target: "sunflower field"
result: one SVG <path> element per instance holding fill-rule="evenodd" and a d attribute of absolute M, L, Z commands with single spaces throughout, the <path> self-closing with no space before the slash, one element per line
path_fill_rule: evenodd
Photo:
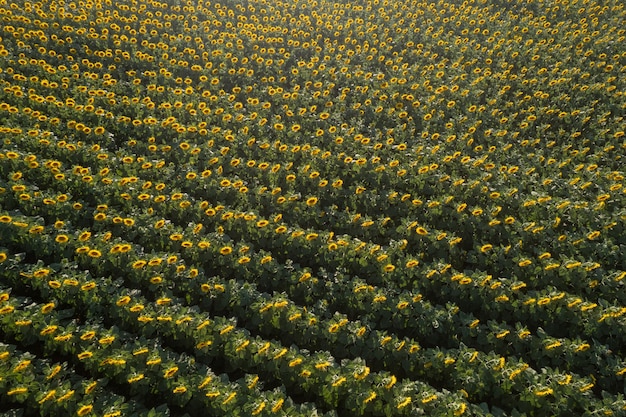
<path fill-rule="evenodd" d="M 0 0 L 0 414 L 8 416 L 626 416 L 626 6 L 621 0 L 290 0 Z"/>

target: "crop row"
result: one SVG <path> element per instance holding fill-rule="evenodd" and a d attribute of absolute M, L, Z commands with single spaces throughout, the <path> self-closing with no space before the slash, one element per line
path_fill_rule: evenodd
<path fill-rule="evenodd" d="M 225 374 L 215 375 L 207 366 L 197 363 L 193 357 L 164 348 L 156 341 L 142 337 L 138 338 L 116 327 L 106 327 L 92 319 L 81 325 L 74 323 L 63 324 L 63 310 L 57 311 L 55 301 L 43 304 L 19 297 L 7 297 L 2 307 L 4 331 L 20 340 L 24 344 L 43 343 L 48 351 L 72 356 L 72 361 L 81 364 L 90 372 L 115 381 L 127 387 L 133 396 L 148 396 L 156 390 L 169 393 L 162 400 L 177 408 L 186 406 L 188 410 L 208 409 L 215 413 L 234 412 L 238 409 L 259 414 L 266 408 L 273 414 L 295 413 L 309 415 L 316 412 L 313 407 L 305 405 L 295 405 L 278 390 L 261 392 L 256 384 L 258 377 L 249 374 L 237 381 L 230 381 Z M 83 292 L 91 291 L 83 288 Z"/>
<path fill-rule="evenodd" d="M 114 417 L 122 415 L 144 416 L 157 415 L 154 411 L 152 414 L 140 404 L 133 401 L 128 401 L 123 397 L 107 389 L 107 379 L 96 379 L 83 378 L 66 362 L 54 362 L 50 360 L 41 358 L 29 352 L 23 352 L 15 346 L 2 343 L 0 347 L 0 391 L 10 404 L 17 406 L 24 406 L 26 410 L 36 411 L 42 415 L 57 415 L 61 413 L 84 416 L 95 412 L 107 417 Z M 8 300 L 9 294 L 3 292 L 1 296 L 3 304 Z"/>

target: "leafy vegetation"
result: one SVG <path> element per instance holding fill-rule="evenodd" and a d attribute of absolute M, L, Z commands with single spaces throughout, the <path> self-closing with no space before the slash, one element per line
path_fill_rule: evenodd
<path fill-rule="evenodd" d="M 626 12 L 621 1 L 560 0 L 432 2 L 372 0 L 362 2 L 235 0 L 223 1 L 0 0 L 0 334 L 0 410 L 10 415 L 147 416 L 165 415 L 440 416 L 503 415 L 507 416 L 625 415 L 626 335 L 626 188 L 624 182 L 626 59 Z"/>

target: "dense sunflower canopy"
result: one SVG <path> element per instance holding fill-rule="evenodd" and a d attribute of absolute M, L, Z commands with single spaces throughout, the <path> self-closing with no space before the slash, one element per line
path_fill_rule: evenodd
<path fill-rule="evenodd" d="M 500 416 L 626 416 L 626 193 L 625 180 L 626 6 L 619 0 L 457 0 L 430 2 L 391 0 L 222 0 L 153 1 L 149 0 L 0 0 L 0 413 L 12 416 Z"/>

